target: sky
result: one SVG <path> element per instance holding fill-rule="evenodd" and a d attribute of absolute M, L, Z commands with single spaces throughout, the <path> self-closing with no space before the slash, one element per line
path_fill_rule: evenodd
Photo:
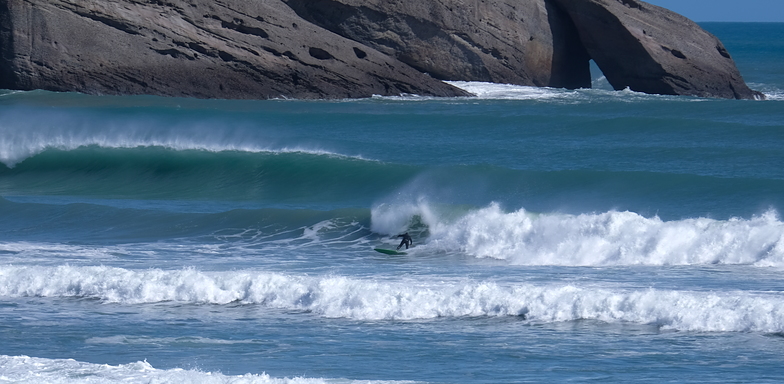
<path fill-rule="evenodd" d="M 663 7 L 685 16 L 697 22 L 721 21 L 726 22 L 784 22 L 784 0 L 643 0 L 649 3 Z"/>

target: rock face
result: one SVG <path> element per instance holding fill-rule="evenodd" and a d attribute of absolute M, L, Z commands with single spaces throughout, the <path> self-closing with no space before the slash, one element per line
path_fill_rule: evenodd
<path fill-rule="evenodd" d="M 147 94 L 209 98 L 347 98 L 407 94 L 438 96 L 467 96 L 465 92 L 439 80 L 483 81 L 524 85 L 573 88 L 590 87 L 590 59 L 595 61 L 615 88 L 651 93 L 749 99 L 762 96 L 748 89 L 723 44 L 687 18 L 637 0 L 41 0 L 0 0 L 0 89 L 71 91 L 98 94 Z"/>
<path fill-rule="evenodd" d="M 259 99 L 280 97 L 319 98 L 369 97 L 374 94 L 393 95 L 404 93 L 440 96 L 461 96 L 465 92 L 432 78 L 389 56 L 304 21 L 283 3 L 274 0 L 260 1 L 241 0 L 235 1 L 187 0 L 148 1 L 134 0 L 0 0 L 0 54 L 0 88 L 69 91 L 103 94 L 148 94 L 210 98 L 252 98 Z"/>
<path fill-rule="evenodd" d="M 636 0 L 552 0 L 571 16 L 587 52 L 602 70 L 610 83 L 617 90 L 628 88 L 637 91 L 657 94 L 748 99 L 763 98 L 762 94 L 750 90 L 743 80 L 731 56 L 719 40 L 690 20 L 669 10 Z"/>
<path fill-rule="evenodd" d="M 451 0 L 429 1 L 351 0 L 282 0 L 303 18 L 342 36 L 364 44 L 398 59 L 421 71 L 443 80 L 481 81 L 522 85 L 578 88 L 591 86 L 589 58 L 569 17 L 557 7 L 545 0 Z"/>

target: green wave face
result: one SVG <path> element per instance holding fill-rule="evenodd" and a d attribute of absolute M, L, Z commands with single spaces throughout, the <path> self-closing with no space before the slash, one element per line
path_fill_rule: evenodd
<path fill-rule="evenodd" d="M 393 166 L 383 163 L 333 155 L 324 155 L 294 152 L 290 153 L 227 151 L 215 152 L 200 150 L 175 150 L 158 147 L 108 148 L 89 146 L 69 151 L 49 150 L 25 160 L 12 168 L 0 167 L 0 195 L 51 195 L 90 196 L 113 199 L 180 199 L 243 201 L 284 203 L 345 201 L 353 196 L 375 195 L 393 188 L 412 175 L 416 168 L 407 166 Z"/>
<path fill-rule="evenodd" d="M 784 205 L 783 196 L 776 191 L 784 190 L 784 179 L 728 178 L 671 173 L 582 170 L 536 170 L 512 169 L 490 165 L 414 165 L 383 162 L 336 155 L 301 152 L 273 152 L 178 150 L 160 147 L 106 148 L 93 145 L 70 150 L 49 149 L 26 159 L 12 168 L 0 166 L 0 195 L 8 197 L 42 196 L 67 198 L 64 202 L 96 202 L 91 200 L 119 200 L 139 202 L 167 201 L 200 206 L 197 211 L 222 211 L 238 208 L 285 208 L 327 210 L 346 208 L 370 209 L 380 204 L 404 205 L 424 200 L 437 205 L 482 207 L 495 201 L 510 210 L 524 208 L 531 211 L 577 213 L 589 211 L 629 210 L 649 216 L 658 215 L 663 218 L 749 216 L 771 209 L 780 210 Z M 743 199 L 759 202 L 753 206 L 736 204 Z M 169 209 L 176 209 L 177 204 L 170 204 Z"/>

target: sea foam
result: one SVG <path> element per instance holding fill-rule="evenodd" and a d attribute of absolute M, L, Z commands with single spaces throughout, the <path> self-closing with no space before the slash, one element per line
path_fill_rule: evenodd
<path fill-rule="evenodd" d="M 221 384 L 225 383 L 242 384 L 374 384 L 412 383 L 408 382 L 351 380 L 345 379 L 296 378 L 275 378 L 265 374 L 248 374 L 237 376 L 230 376 L 215 372 L 204 372 L 196 370 L 172 369 L 164 370 L 155 368 L 145 361 L 118 365 L 96 364 L 81 362 L 71 359 L 49 359 L 24 356 L 10 356 L 0 355 L 0 382 L 10 382 L 19 383 L 28 382 L 62 384 L 121 383 L 186 383 Z"/>
<path fill-rule="evenodd" d="M 750 264 L 761 266 L 784 267 L 784 225 L 773 210 L 749 219 L 734 218 L 729 220 L 699 218 L 665 221 L 657 217 L 645 217 L 633 212 L 613 211 L 575 215 L 554 213 L 535 214 L 522 209 L 508 213 L 495 203 L 481 209 L 474 210 L 455 219 L 446 218 L 427 202 L 420 201 L 416 203 L 395 205 L 378 205 L 372 212 L 372 230 L 384 234 L 392 234 L 403 230 L 414 221 L 419 220 L 428 226 L 430 235 L 423 249 L 433 252 L 463 252 L 474 257 L 500 259 L 516 265 L 604 266 L 653 265 Z"/>
<path fill-rule="evenodd" d="M 455 81 L 449 81 L 446 83 L 462 89 L 475 95 L 477 98 L 484 99 L 509 100 L 541 100 L 567 97 L 574 95 L 575 91 L 568 91 L 551 88 L 547 88 L 483 82 Z"/>
<path fill-rule="evenodd" d="M 572 90 L 561 88 L 539 87 L 497 83 L 466 81 L 447 81 L 446 83 L 471 93 L 481 100 L 507 100 L 538 101 L 550 103 L 569 104 L 605 102 L 634 102 L 656 100 L 666 100 L 692 102 L 696 99 L 676 96 L 647 94 L 633 91 L 628 88 L 624 90 L 616 91 L 606 84 L 606 78 L 603 82 L 601 77 L 595 84 L 594 88 Z"/>
<path fill-rule="evenodd" d="M 710 332 L 752 332 L 775 333 L 784 331 L 784 299 L 777 292 L 755 292 L 737 291 L 715 292 L 644 289 L 564 283 L 537 284 L 525 283 L 498 283 L 491 281 L 429 279 L 425 277 L 380 280 L 371 278 L 359 279 L 340 276 L 310 276 L 250 271 L 204 272 L 193 269 L 173 270 L 134 270 L 106 267 L 25 267 L 3 266 L 0 270 L 0 296 L 11 298 L 17 297 L 88 298 L 126 305 L 169 302 L 197 305 L 202 304 L 223 305 L 231 303 L 240 303 L 313 314 L 328 318 L 346 318 L 365 321 L 390 320 L 404 321 L 443 318 L 516 316 L 534 324 L 582 320 L 596 320 L 610 323 L 627 322 L 657 326 L 667 329 Z"/>

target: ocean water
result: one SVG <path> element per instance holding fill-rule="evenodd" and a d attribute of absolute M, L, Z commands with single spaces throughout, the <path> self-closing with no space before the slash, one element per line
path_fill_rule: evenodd
<path fill-rule="evenodd" d="M 784 74 L 784 24 L 703 24 L 724 41 L 748 83 L 768 96 L 765 102 L 648 95 L 610 89 L 597 71 L 594 89 L 573 91 L 478 83 L 454 83 L 479 95 L 474 98 L 438 99 L 410 96 L 331 101 L 231 101 L 0 91 L 0 383 L 409 383 L 716 382 L 781 383 L 784 379 Z M 406 255 L 390 256 L 375 252 L 374 247 L 395 248 L 403 231 L 411 234 L 415 245 Z"/>

